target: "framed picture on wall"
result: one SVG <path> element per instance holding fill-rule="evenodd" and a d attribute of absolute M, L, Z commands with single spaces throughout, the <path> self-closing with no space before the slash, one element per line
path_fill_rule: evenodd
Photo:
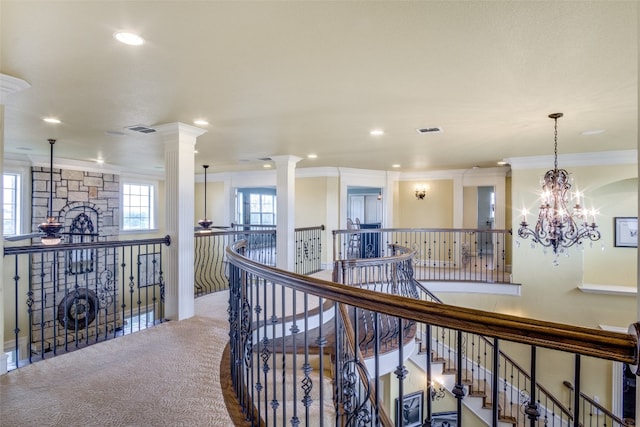
<path fill-rule="evenodd" d="M 457 412 L 453 411 L 449 412 L 432 413 L 432 420 L 431 427 L 458 427 Z"/>
<path fill-rule="evenodd" d="M 614 217 L 614 224 L 615 238 L 614 247 L 637 247 L 638 237 L 638 222 L 637 217 Z"/>
<path fill-rule="evenodd" d="M 399 404 L 399 399 L 396 398 L 395 403 L 396 403 L 395 424 L 396 426 L 402 425 L 406 427 L 422 426 L 423 420 L 423 391 L 420 391 L 405 395 L 402 400 L 402 405 Z"/>

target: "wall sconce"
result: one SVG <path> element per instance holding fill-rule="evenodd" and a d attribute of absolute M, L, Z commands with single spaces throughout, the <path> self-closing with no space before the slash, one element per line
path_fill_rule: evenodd
<path fill-rule="evenodd" d="M 415 195 L 418 200 L 423 200 L 426 196 L 426 190 L 425 186 L 417 186 L 415 191 Z"/>
<path fill-rule="evenodd" d="M 443 384 L 437 381 L 432 381 L 430 385 L 430 393 L 432 401 L 435 400 L 442 400 L 445 396 L 445 388 Z"/>

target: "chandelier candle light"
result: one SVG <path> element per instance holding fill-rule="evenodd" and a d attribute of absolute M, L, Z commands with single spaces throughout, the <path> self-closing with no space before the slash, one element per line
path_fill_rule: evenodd
<path fill-rule="evenodd" d="M 203 165 L 204 171 L 205 171 L 204 176 L 204 217 L 202 220 L 198 221 L 198 223 L 202 228 L 204 230 L 209 230 L 213 222 L 211 220 L 207 219 L 206 211 L 207 203 L 207 194 L 206 190 L 207 184 L 207 170 L 209 166 L 210 165 Z"/>
<path fill-rule="evenodd" d="M 526 209 L 522 213 L 523 218 L 518 231 L 519 238 L 527 239 L 530 235 L 534 242 L 546 247 L 551 247 L 555 255 L 576 244 L 581 245 L 584 238 L 593 241 L 599 240 L 601 236 L 595 221 L 596 210 L 590 211 L 591 223 L 587 220 L 587 212 L 581 204 L 581 194 L 576 191 L 575 196 L 575 205 L 571 211 L 567 207 L 571 186 L 569 174 L 565 169 L 558 169 L 557 140 L 557 121 L 564 113 L 553 113 L 548 116 L 554 120 L 554 169 L 547 171 L 543 179 L 541 202 L 537 223 L 533 229 L 528 226 Z"/>
<path fill-rule="evenodd" d="M 53 214 L 53 188 L 55 184 L 53 180 L 53 150 L 56 139 L 49 139 L 48 141 L 50 145 L 50 191 L 48 205 L 48 215 L 46 221 L 38 226 L 40 232 L 44 233 L 44 235 L 41 239 L 41 243 L 45 245 L 55 245 L 61 242 L 61 237 L 60 233 L 63 227 L 63 225 L 57 221 Z"/>

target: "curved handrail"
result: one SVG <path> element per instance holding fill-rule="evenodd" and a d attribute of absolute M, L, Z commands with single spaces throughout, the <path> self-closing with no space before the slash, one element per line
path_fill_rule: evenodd
<path fill-rule="evenodd" d="M 385 294 L 301 275 L 261 264 L 236 253 L 243 243 L 239 241 L 226 249 L 228 259 L 234 264 L 248 271 L 270 280 L 290 286 L 296 290 L 357 307 L 428 324 L 458 329 L 464 331 L 530 345 L 632 364 L 638 364 L 638 336 L 538 320 L 468 308 L 417 300 L 396 295 Z"/>

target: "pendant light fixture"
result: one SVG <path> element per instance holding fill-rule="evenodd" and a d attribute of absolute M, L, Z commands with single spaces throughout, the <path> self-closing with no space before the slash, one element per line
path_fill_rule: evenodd
<path fill-rule="evenodd" d="M 50 177 L 49 186 L 50 188 L 48 206 L 48 213 L 46 221 L 40 224 L 38 228 L 44 235 L 41 239 L 41 243 L 45 245 L 55 245 L 61 242 L 61 237 L 60 233 L 63 227 L 63 225 L 56 220 L 53 215 L 53 189 L 55 184 L 53 180 L 53 151 L 56 140 L 54 139 L 49 139 L 48 141 L 50 145 Z"/>
<path fill-rule="evenodd" d="M 548 116 L 554 120 L 554 169 L 547 171 L 543 179 L 541 204 L 535 228 L 531 229 L 527 221 L 527 216 L 525 210 L 518 232 L 519 237 L 525 239 L 530 236 L 534 242 L 546 247 L 551 247 L 555 255 L 576 244 L 581 245 L 584 238 L 593 241 L 599 240 L 601 236 L 595 221 L 596 210 L 590 211 L 591 223 L 587 220 L 588 213 L 581 204 L 581 194 L 576 191 L 572 196 L 570 192 L 571 186 L 569 174 L 565 169 L 558 169 L 557 140 L 557 120 L 562 117 L 564 113 L 553 113 Z M 575 206 L 570 210 L 566 207 L 570 197 L 575 200 Z"/>
<path fill-rule="evenodd" d="M 207 206 L 207 170 L 209 166 L 210 165 L 203 165 L 204 171 L 205 171 L 204 176 L 204 217 L 202 220 L 198 221 L 198 223 L 203 230 L 209 230 L 213 222 L 211 220 L 207 219 L 207 210 L 206 212 Z"/>

